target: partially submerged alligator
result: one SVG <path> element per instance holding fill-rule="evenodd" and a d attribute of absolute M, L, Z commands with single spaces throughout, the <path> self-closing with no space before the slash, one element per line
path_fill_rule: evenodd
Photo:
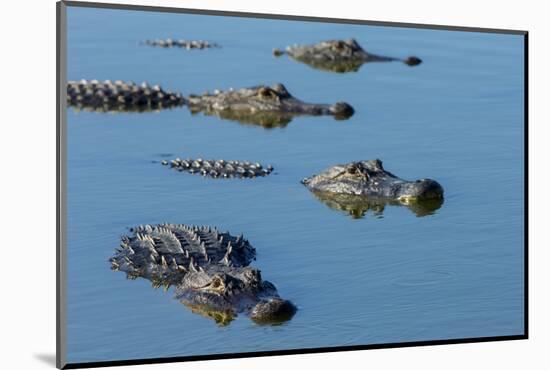
<path fill-rule="evenodd" d="M 143 42 L 146 45 L 157 47 L 170 48 L 175 47 L 184 48 L 188 50 L 195 49 L 220 48 L 221 46 L 215 43 L 211 43 L 207 41 L 199 40 L 187 40 L 183 39 L 175 40 L 169 38 L 163 39 L 147 40 Z"/>
<path fill-rule="evenodd" d="M 212 93 L 207 92 L 202 95 L 191 95 L 187 97 L 187 104 L 192 113 L 202 112 L 207 115 L 215 115 L 223 119 L 227 119 L 267 126 L 271 124 L 287 124 L 294 116 L 305 115 L 331 115 L 338 119 L 346 119 L 353 115 L 354 110 L 349 104 L 342 102 L 331 104 L 318 104 L 302 102 L 291 95 L 281 83 L 270 86 L 262 85 L 236 90 L 221 91 L 216 90 Z"/>
<path fill-rule="evenodd" d="M 139 85 L 132 82 L 117 81 L 113 82 L 109 80 L 102 82 L 95 80 L 83 80 L 79 81 L 69 81 L 67 85 L 67 104 L 77 109 L 81 109 L 104 112 L 139 112 L 157 110 L 182 106 L 186 102 L 181 94 L 163 90 L 159 85 L 155 85 L 151 86 L 145 82 Z"/>
<path fill-rule="evenodd" d="M 273 167 L 269 165 L 265 167 L 259 163 L 252 163 L 245 161 L 244 162 L 232 160 L 228 161 L 222 160 L 203 160 L 202 158 L 192 159 L 191 158 L 185 159 L 177 158 L 171 161 L 163 160 L 161 163 L 179 171 L 184 171 L 214 178 L 251 178 L 267 176 L 273 171 Z"/>
<path fill-rule="evenodd" d="M 285 54 L 298 61 L 309 65 L 314 68 L 322 70 L 342 73 L 347 72 L 357 71 L 363 64 L 371 62 L 380 62 L 399 61 L 411 66 L 415 66 L 421 63 L 421 59 L 413 56 L 403 59 L 372 54 L 367 52 L 359 45 L 355 39 L 350 39 L 346 40 L 330 40 L 311 45 L 300 45 L 288 46 L 284 51 L 279 49 L 274 49 L 273 53 L 276 57 Z"/>
<path fill-rule="evenodd" d="M 215 319 L 221 324 L 225 324 L 241 313 L 247 313 L 253 321 L 260 323 L 274 323 L 290 320 L 296 311 L 296 307 L 289 301 L 279 297 L 276 287 L 271 283 L 262 279 L 260 270 L 249 266 L 256 256 L 255 250 L 242 235 L 237 237 L 219 231 L 215 228 L 205 226 L 199 227 L 180 224 L 141 225 L 130 230 L 133 234 L 122 236 L 120 247 L 110 261 L 112 269 L 125 272 L 129 278 L 141 277 L 152 281 L 154 287 L 176 285 L 176 298 L 196 312 Z"/>
<path fill-rule="evenodd" d="M 365 217 L 366 213 L 370 211 L 376 217 L 382 216 L 385 210 L 386 206 L 403 206 L 407 208 L 418 217 L 421 217 L 434 214 L 435 211 L 441 207 L 444 201 L 443 198 L 428 199 L 423 201 L 407 202 L 393 199 L 371 198 L 365 196 L 336 193 L 314 190 L 312 192 L 317 199 L 332 209 L 343 212 L 355 219 L 359 219 Z"/>
<path fill-rule="evenodd" d="M 443 198 L 443 189 L 439 183 L 430 179 L 422 179 L 414 181 L 403 180 L 384 169 L 380 160 L 375 159 L 336 165 L 316 175 L 302 180 L 303 184 L 312 191 L 361 196 L 374 200 L 395 200 L 406 204 L 418 201 Z"/>

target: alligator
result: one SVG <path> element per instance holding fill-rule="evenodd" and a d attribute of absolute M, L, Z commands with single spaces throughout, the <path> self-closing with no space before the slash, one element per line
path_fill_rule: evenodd
<path fill-rule="evenodd" d="M 342 211 L 350 216 L 354 219 L 360 219 L 364 217 L 369 210 L 376 217 L 381 217 L 385 210 L 386 206 L 404 206 L 414 213 L 417 217 L 421 217 L 434 214 L 443 204 L 443 198 L 428 199 L 423 201 L 409 202 L 392 199 L 383 199 L 377 198 L 371 199 L 367 197 L 359 195 L 354 195 L 321 191 L 312 191 L 315 197 L 330 208 L 338 211 Z"/>
<path fill-rule="evenodd" d="M 171 161 L 163 160 L 161 164 L 182 172 L 184 171 L 214 178 L 248 178 L 263 177 L 269 175 L 273 170 L 273 166 L 270 165 L 264 168 L 260 163 L 255 163 L 236 161 L 234 160 L 226 161 L 222 159 L 218 160 L 203 160 L 202 158 L 192 159 L 191 158 L 185 159 L 177 158 Z"/>
<path fill-rule="evenodd" d="M 316 104 L 302 102 L 291 95 L 283 84 L 278 83 L 271 86 L 262 85 L 236 90 L 230 89 L 226 91 L 216 90 L 212 93 L 207 92 L 200 96 L 194 95 L 187 96 L 187 105 L 192 113 L 202 112 L 207 115 L 215 115 L 223 119 L 228 119 L 270 127 L 274 125 L 286 125 L 294 116 L 307 115 L 331 115 L 338 119 L 346 119 L 353 115 L 354 109 L 346 103 L 340 102 L 331 105 L 327 104 Z"/>
<path fill-rule="evenodd" d="M 443 187 L 437 182 L 430 179 L 421 179 L 414 181 L 403 180 L 384 169 L 380 159 L 353 162 L 346 164 L 341 164 L 331 167 L 316 175 L 302 180 L 302 184 L 312 191 L 319 192 L 354 195 L 368 198 L 374 202 L 378 200 L 395 200 L 405 204 L 443 198 Z"/>
<path fill-rule="evenodd" d="M 69 81 L 67 85 L 67 104 L 78 110 L 82 109 L 86 110 L 102 112 L 138 112 L 159 110 L 165 108 L 172 108 L 181 106 L 186 102 L 181 94 L 163 90 L 159 85 L 155 85 L 151 86 L 145 82 L 139 85 L 132 82 L 117 81 L 113 82 L 109 80 L 102 82 L 95 80 L 83 80 L 79 81 Z"/>
<path fill-rule="evenodd" d="M 350 72 L 356 72 L 363 64 L 371 62 L 380 62 L 399 61 L 404 63 L 409 66 L 414 66 L 419 65 L 422 61 L 417 57 L 413 56 L 403 59 L 372 54 L 365 51 L 354 38 L 345 40 L 330 40 L 311 45 L 300 45 L 288 46 L 284 51 L 279 49 L 273 49 L 273 55 L 280 56 L 287 53 L 291 58 L 317 69 L 339 73 Z"/>
<path fill-rule="evenodd" d="M 122 235 L 120 247 L 110 259 L 112 270 L 125 272 L 130 280 L 140 277 L 150 280 L 155 288 L 163 286 L 167 289 L 171 286 L 175 286 L 175 297 L 195 312 L 214 319 L 220 324 L 227 324 L 240 313 L 247 314 L 254 322 L 262 324 L 274 324 L 283 322 L 292 318 L 297 309 L 293 303 L 280 297 L 275 286 L 271 283 L 262 279 L 260 270 L 249 266 L 256 256 L 255 248 L 241 235 L 237 237 L 209 226 L 190 226 L 182 224 L 166 224 L 142 225 L 130 229 L 131 235 Z"/>
<path fill-rule="evenodd" d="M 174 47 L 184 48 L 188 50 L 195 49 L 220 48 L 221 46 L 215 43 L 211 43 L 207 41 L 199 40 L 183 40 L 185 39 L 173 40 L 167 37 L 167 39 L 145 40 L 143 44 L 155 47 L 171 48 Z"/>

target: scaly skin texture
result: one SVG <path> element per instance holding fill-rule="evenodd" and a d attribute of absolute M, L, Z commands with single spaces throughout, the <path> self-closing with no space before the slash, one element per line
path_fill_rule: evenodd
<path fill-rule="evenodd" d="M 374 201 L 379 200 L 396 200 L 405 203 L 443 198 L 443 189 L 439 183 L 430 179 L 422 179 L 414 181 L 406 181 L 383 169 L 382 162 L 378 159 L 347 163 L 333 166 L 318 174 L 302 180 L 303 184 L 309 189 L 313 191 L 361 196 L 366 197 Z"/>
<path fill-rule="evenodd" d="M 296 307 L 289 301 L 280 298 L 274 285 L 262 279 L 260 270 L 249 266 L 256 256 L 255 250 L 243 236 L 236 237 L 211 227 L 188 226 L 181 224 L 141 225 L 130 230 L 133 234 L 122 236 L 120 247 L 110 261 L 112 269 L 125 272 L 129 278 L 141 277 L 152 281 L 154 287 L 176 287 L 176 297 L 195 312 L 214 319 L 221 324 L 226 324 L 240 313 L 247 313 L 253 321 L 260 323 L 275 323 L 289 320 L 296 311 Z"/>
<path fill-rule="evenodd" d="M 375 55 L 367 52 L 352 38 L 347 40 L 330 40 L 311 45 L 296 45 L 287 47 L 285 51 L 275 49 L 273 52 L 276 57 L 287 53 L 291 58 L 317 69 L 340 73 L 357 71 L 363 64 L 371 62 L 377 62 L 400 61 L 410 66 L 416 66 L 422 62 L 419 58 L 412 56 L 405 59 Z"/>
<path fill-rule="evenodd" d="M 108 80 L 101 82 L 94 80 L 88 81 L 83 80 L 79 81 L 69 81 L 67 85 L 67 101 L 68 105 L 73 107 L 77 110 L 87 110 L 101 112 L 133 112 L 156 111 L 161 109 L 179 107 L 186 102 L 181 94 L 163 90 L 160 86 L 156 85 L 151 86 L 144 81 L 140 86 L 132 82 L 112 81 Z"/>
<path fill-rule="evenodd" d="M 211 43 L 207 41 L 199 40 L 185 40 L 183 39 L 175 40 L 169 38 L 165 39 L 145 40 L 143 44 L 155 47 L 168 48 L 174 48 L 172 47 L 183 48 L 188 50 L 195 49 L 220 48 L 220 46 L 215 43 Z"/>
<path fill-rule="evenodd" d="M 352 107 L 346 103 L 340 102 L 333 104 L 316 104 L 303 102 L 292 96 L 282 84 L 276 84 L 270 87 L 263 85 L 236 90 L 222 91 L 215 90 L 212 94 L 208 93 L 199 96 L 191 94 L 187 99 L 187 103 L 192 113 L 202 112 L 207 115 L 215 115 L 223 119 L 228 119 L 251 124 L 255 124 L 269 127 L 286 125 L 294 116 L 309 115 L 317 116 L 322 115 L 331 115 L 338 119 L 348 119 L 354 112 Z"/>
<path fill-rule="evenodd" d="M 163 160 L 161 163 L 174 169 L 183 172 L 183 171 L 194 174 L 199 174 L 213 178 L 250 178 L 263 177 L 268 175 L 273 171 L 273 167 L 269 165 L 265 167 L 259 163 L 254 163 L 231 160 L 229 161 L 223 160 L 205 160 L 201 158 L 195 159 L 183 159 L 177 158 L 170 161 Z"/>

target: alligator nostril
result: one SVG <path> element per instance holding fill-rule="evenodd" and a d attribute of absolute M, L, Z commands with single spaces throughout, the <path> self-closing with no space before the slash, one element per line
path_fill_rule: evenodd
<path fill-rule="evenodd" d="M 251 319 L 260 324 L 270 324 L 283 322 L 289 320 L 293 317 L 297 310 L 296 306 L 290 301 L 279 298 L 272 298 L 260 301 L 252 310 L 250 314 Z"/>
<path fill-rule="evenodd" d="M 441 185 L 437 182 L 433 180 L 429 179 L 423 179 L 416 181 L 421 184 L 419 190 L 420 192 L 420 197 L 424 199 L 428 199 L 443 198 L 443 189 Z"/>
<path fill-rule="evenodd" d="M 419 58 L 414 56 L 410 56 L 404 60 L 404 63 L 408 65 L 409 66 L 416 66 L 422 63 L 422 60 Z"/>
<path fill-rule="evenodd" d="M 354 110 L 352 106 L 344 102 L 338 102 L 336 103 L 330 107 L 330 111 L 334 116 L 337 119 L 346 119 L 350 117 L 354 114 Z"/>

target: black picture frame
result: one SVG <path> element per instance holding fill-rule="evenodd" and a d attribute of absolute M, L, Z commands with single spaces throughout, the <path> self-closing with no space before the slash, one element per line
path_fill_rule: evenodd
<path fill-rule="evenodd" d="M 481 28 L 441 25 L 390 22 L 289 15 L 240 12 L 167 7 L 72 1 L 61 1 L 56 4 L 57 25 L 56 102 L 57 139 L 56 146 L 57 151 L 56 162 L 57 166 L 56 203 L 57 238 L 56 259 L 56 367 L 62 369 L 90 368 L 115 366 L 166 363 L 270 356 L 365 350 L 374 349 L 411 347 L 519 340 L 529 339 L 529 272 L 528 257 L 529 211 L 528 207 L 529 197 L 529 176 L 528 109 L 529 105 L 528 88 L 528 43 L 528 31 L 520 30 Z M 301 348 L 281 350 L 185 356 L 78 363 L 66 363 L 66 319 L 65 315 L 67 266 L 66 255 L 66 184 L 66 85 L 67 7 L 76 7 L 191 14 L 218 16 L 256 18 L 363 25 L 409 28 L 518 35 L 523 35 L 524 41 L 524 190 L 524 333 L 517 335 L 479 337 L 452 339 L 361 345 L 309 348 Z"/>

